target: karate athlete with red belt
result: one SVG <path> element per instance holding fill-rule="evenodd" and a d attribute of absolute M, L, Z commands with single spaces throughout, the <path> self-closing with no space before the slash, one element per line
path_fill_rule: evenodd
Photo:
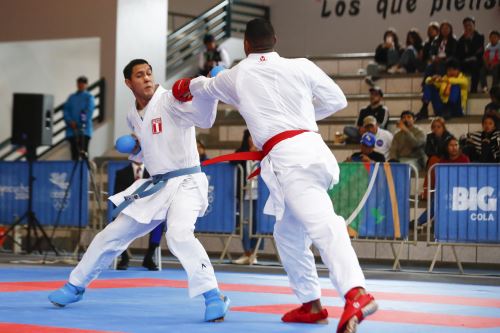
<path fill-rule="evenodd" d="M 197 217 L 202 216 L 208 205 L 208 181 L 206 175 L 200 169 L 194 126 L 206 128 L 212 126 L 215 119 L 217 102 L 214 98 L 195 98 L 192 102 L 182 103 L 176 100 L 171 93 L 155 83 L 151 66 L 144 59 L 134 59 L 124 69 L 125 83 L 132 91 L 136 99 L 134 107 L 129 110 L 127 120 L 134 137 L 122 137 L 117 142 L 117 148 L 123 152 L 128 149 L 131 154 L 130 159 L 137 161 L 143 161 L 146 168 L 153 177 L 149 179 L 139 179 L 123 192 L 113 195 L 110 199 L 117 207 L 114 213 L 118 217 L 94 238 L 82 259 L 70 275 L 69 282 L 49 295 L 49 300 L 56 305 L 61 307 L 81 300 L 86 287 L 96 278 L 102 270 L 108 267 L 115 257 L 127 249 L 133 240 L 148 233 L 165 220 L 167 224 L 166 237 L 169 249 L 180 261 L 188 276 L 188 286 L 190 298 L 204 294 L 206 307 L 205 314 L 205 321 L 219 321 L 223 319 L 229 307 L 229 299 L 221 294 L 208 256 L 204 248 L 194 235 L 195 224 Z M 131 141 L 133 146 L 126 148 L 126 143 Z M 135 138 L 138 142 L 136 148 Z"/>
<path fill-rule="evenodd" d="M 277 222 L 274 229 L 274 235 L 280 256 L 293 290 L 303 306 L 284 314 L 282 320 L 286 322 L 324 323 L 329 315 L 320 303 L 321 291 L 313 254 L 310 249 L 311 243 L 319 250 L 322 260 L 329 270 L 332 283 L 345 298 L 345 307 L 336 332 L 355 332 L 358 323 L 377 310 L 377 305 L 372 296 L 365 291 L 365 279 L 348 235 L 345 220 L 335 213 L 327 191 L 339 181 L 339 168 L 335 158 L 320 136 L 316 122 L 331 115 L 347 106 L 346 98 L 338 86 L 314 64 L 306 59 L 289 59 L 280 57 L 274 50 L 276 39 L 272 25 L 264 19 L 254 19 L 247 24 L 245 35 L 244 46 L 247 57 L 232 69 L 223 71 L 213 78 L 180 79 L 173 86 L 173 95 L 182 101 L 194 98 L 216 98 L 237 108 L 246 122 L 255 144 L 262 152 L 253 156 L 229 156 L 216 158 L 215 162 L 234 159 L 249 158 L 261 159 L 261 175 L 272 194 L 264 209 L 265 213 L 275 215 Z"/>

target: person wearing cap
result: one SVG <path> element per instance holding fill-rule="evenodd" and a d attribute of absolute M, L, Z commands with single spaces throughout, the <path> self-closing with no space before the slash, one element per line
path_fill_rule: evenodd
<path fill-rule="evenodd" d="M 365 132 L 369 132 L 375 135 L 376 140 L 375 143 L 375 151 L 383 154 L 386 160 L 389 159 L 389 153 L 393 138 L 393 134 L 385 129 L 379 128 L 376 118 L 372 116 L 366 116 L 363 122 L 363 125 Z"/>
<path fill-rule="evenodd" d="M 475 19 L 472 17 L 467 17 L 463 19 L 463 26 L 464 30 L 463 34 L 459 39 L 457 44 L 456 55 L 460 63 L 463 72 L 471 76 L 471 86 L 470 93 L 476 93 L 479 81 L 481 67 L 483 63 L 484 43 L 484 36 L 476 31 L 475 26 Z"/>
<path fill-rule="evenodd" d="M 407 110 L 402 112 L 397 126 L 399 130 L 394 136 L 391 147 L 389 157 L 391 161 L 412 164 L 419 170 L 423 170 L 426 162 L 426 157 L 424 149 L 426 140 L 426 136 L 423 130 L 417 126 L 414 125 L 415 117 L 414 112 Z"/>
<path fill-rule="evenodd" d="M 351 143 L 358 143 L 361 137 L 364 132 L 363 122 L 364 118 L 368 116 L 372 116 L 376 118 L 379 127 L 386 129 L 389 117 L 389 111 L 387 107 L 383 103 L 383 92 L 381 88 L 377 86 L 374 86 L 369 89 L 370 96 L 369 94 L 370 103 L 368 106 L 360 110 L 358 117 L 356 121 L 356 126 L 346 126 L 344 129 L 344 133 L 347 137 L 347 141 Z"/>
<path fill-rule="evenodd" d="M 384 155 L 375 151 L 376 138 L 375 135 L 370 132 L 365 132 L 361 138 L 360 143 L 360 151 L 353 154 L 345 161 L 348 162 L 364 162 L 368 163 L 375 162 L 385 162 L 385 158 Z"/>
<path fill-rule="evenodd" d="M 223 66 L 226 68 L 230 68 L 230 58 L 228 52 L 222 47 L 217 45 L 214 36 L 210 34 L 206 34 L 203 41 L 205 47 L 204 52 L 200 53 L 198 62 L 200 71 L 199 74 L 202 75 L 207 76 L 211 69 L 217 66 Z"/>
<path fill-rule="evenodd" d="M 77 91 L 69 96 L 63 107 L 63 115 L 66 126 L 66 139 L 70 142 L 71 156 L 71 160 L 79 160 L 79 158 L 85 156 L 88 152 L 88 147 L 93 131 L 93 127 L 92 118 L 95 106 L 95 100 L 93 95 L 87 91 L 88 83 L 88 79 L 84 76 L 77 77 Z"/>

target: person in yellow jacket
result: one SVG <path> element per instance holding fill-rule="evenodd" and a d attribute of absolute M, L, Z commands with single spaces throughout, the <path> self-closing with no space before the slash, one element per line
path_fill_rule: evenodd
<path fill-rule="evenodd" d="M 422 108 L 417 116 L 417 119 L 424 119 L 428 117 L 428 103 L 432 103 L 435 115 L 444 117 L 446 119 L 453 117 L 462 117 L 466 108 L 468 93 L 468 79 L 460 70 L 459 62 L 453 58 L 449 58 L 446 63 L 446 75 L 442 76 L 436 75 L 426 78 L 423 92 L 423 104 Z"/>

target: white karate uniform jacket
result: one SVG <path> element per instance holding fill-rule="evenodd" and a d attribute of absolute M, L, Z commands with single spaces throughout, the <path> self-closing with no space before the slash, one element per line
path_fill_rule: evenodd
<path fill-rule="evenodd" d="M 292 59 L 282 58 L 275 52 L 251 54 L 230 70 L 223 71 L 214 78 L 199 77 L 191 81 L 190 90 L 194 97 L 216 98 L 237 108 L 246 122 L 255 144 L 260 150 L 266 141 L 275 135 L 288 130 L 306 129 L 313 132 L 301 134 L 297 137 L 281 141 L 261 163 L 261 175 L 272 194 L 265 207 L 264 212 L 280 220 L 284 211 L 284 195 L 276 175 L 275 169 L 287 170 L 286 166 L 292 164 L 306 167 L 316 163 L 319 167 L 318 172 L 328 172 L 331 177 L 330 188 L 339 181 L 339 168 L 335 158 L 318 133 L 317 121 L 325 118 L 346 107 L 347 101 L 341 89 L 320 69 L 312 62 L 304 58 Z"/>
<path fill-rule="evenodd" d="M 213 125 L 216 114 L 217 101 L 211 98 L 194 98 L 192 102 L 179 102 L 173 96 L 171 91 L 158 86 L 152 98 L 145 108 L 144 119 L 140 117 L 135 107 L 130 109 L 127 116 L 127 121 L 131 131 L 138 137 L 141 147 L 140 153 L 128 159 L 143 162 L 149 173 L 153 176 L 180 169 L 200 165 L 194 126 L 208 128 Z M 207 194 L 208 190 L 208 181 L 204 173 L 190 175 L 171 178 L 162 189 L 153 195 L 136 200 L 122 211 L 123 213 L 131 217 L 138 222 L 147 224 L 152 220 L 163 220 L 170 204 L 179 186 L 186 177 L 193 177 L 205 202 L 204 208 L 200 212 L 201 217 L 208 206 Z M 124 191 L 114 195 L 109 198 L 116 206 L 124 201 L 124 196 L 131 194 L 147 180 L 139 179 Z"/>

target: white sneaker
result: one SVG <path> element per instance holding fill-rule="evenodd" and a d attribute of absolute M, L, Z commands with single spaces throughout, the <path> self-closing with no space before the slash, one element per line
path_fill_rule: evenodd
<path fill-rule="evenodd" d="M 233 264 L 242 265 L 246 265 L 255 264 L 258 262 L 256 258 L 256 257 L 244 255 L 243 255 L 237 259 L 232 261 Z M 251 257 L 253 257 L 252 261 L 251 258 Z"/>
<path fill-rule="evenodd" d="M 391 67 L 386 71 L 390 74 L 395 74 L 398 68 L 397 66 L 393 66 Z"/>

